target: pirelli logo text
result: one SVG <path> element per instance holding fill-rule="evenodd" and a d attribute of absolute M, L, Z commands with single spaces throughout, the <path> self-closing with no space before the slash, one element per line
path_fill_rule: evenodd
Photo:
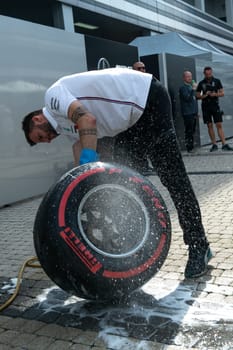
<path fill-rule="evenodd" d="M 89 270 L 94 274 L 101 269 L 102 265 L 93 255 L 87 248 L 79 239 L 71 229 L 71 228 L 68 227 L 59 233 L 62 238 L 66 243 L 72 250 L 82 261 Z"/>

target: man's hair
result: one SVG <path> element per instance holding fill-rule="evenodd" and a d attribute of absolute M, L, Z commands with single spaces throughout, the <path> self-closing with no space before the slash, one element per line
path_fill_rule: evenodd
<path fill-rule="evenodd" d="M 188 73 L 192 74 L 192 72 L 188 70 L 185 70 L 183 73 L 183 77 Z"/>
<path fill-rule="evenodd" d="M 42 113 L 42 109 L 38 110 L 37 110 L 30 113 L 23 118 L 22 125 L 22 130 L 24 131 L 25 137 L 30 146 L 33 146 L 37 144 L 31 140 L 29 136 L 29 134 L 32 130 L 34 126 L 34 121 L 32 119 L 33 117 Z"/>
<path fill-rule="evenodd" d="M 212 70 L 212 67 L 208 66 L 206 66 L 203 71 L 204 73 L 209 70 Z"/>

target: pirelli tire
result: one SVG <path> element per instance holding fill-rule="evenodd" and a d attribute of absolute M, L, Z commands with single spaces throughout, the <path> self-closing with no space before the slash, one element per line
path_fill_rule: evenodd
<path fill-rule="evenodd" d="M 161 267 L 167 256 L 169 250 L 171 237 L 171 227 L 169 215 L 164 202 L 161 196 L 155 187 L 148 179 L 126 167 L 108 163 L 97 162 L 87 164 L 73 169 L 65 174 L 48 192 L 42 200 L 35 219 L 34 228 L 34 244 L 38 258 L 43 268 L 52 281 L 64 290 L 77 296 L 88 299 L 99 300 L 118 299 L 141 286 L 151 278 Z"/>

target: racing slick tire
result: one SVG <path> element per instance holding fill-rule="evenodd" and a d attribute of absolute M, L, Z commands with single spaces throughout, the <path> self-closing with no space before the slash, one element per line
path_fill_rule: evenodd
<path fill-rule="evenodd" d="M 171 238 L 171 227 L 169 214 L 163 199 L 155 187 L 147 178 L 127 167 L 110 163 L 96 162 L 86 164 L 75 168 L 63 175 L 59 181 L 51 187 L 43 199 L 36 214 L 33 232 L 35 249 L 42 267 L 51 280 L 65 291 L 82 298 L 96 300 L 109 300 L 118 299 L 140 287 L 145 283 L 160 269 L 166 258 L 169 250 Z"/>

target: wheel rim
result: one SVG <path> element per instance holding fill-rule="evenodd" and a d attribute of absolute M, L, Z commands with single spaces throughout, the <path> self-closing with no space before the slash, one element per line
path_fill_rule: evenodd
<path fill-rule="evenodd" d="M 149 234 L 150 220 L 146 207 L 138 196 L 130 190 L 120 185 L 112 184 L 103 184 L 95 187 L 86 193 L 79 206 L 77 217 L 79 229 L 82 236 L 91 248 L 102 255 L 118 258 L 123 258 L 136 253 L 143 245 Z"/>

